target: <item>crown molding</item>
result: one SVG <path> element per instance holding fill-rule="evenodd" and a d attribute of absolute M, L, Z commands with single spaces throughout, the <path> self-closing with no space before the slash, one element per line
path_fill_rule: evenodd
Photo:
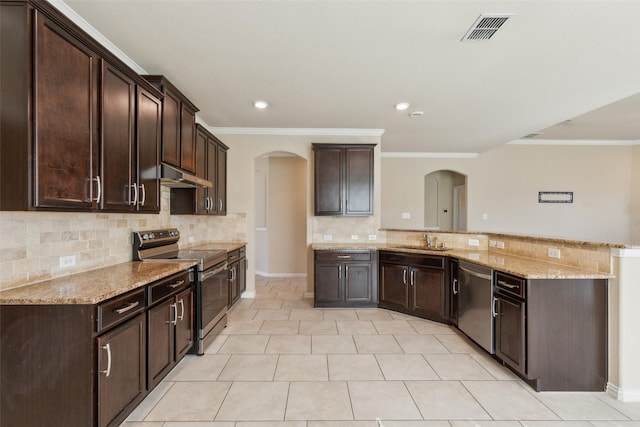
<path fill-rule="evenodd" d="M 568 140 L 546 139 L 519 139 L 507 143 L 507 145 L 534 145 L 567 146 L 629 146 L 640 145 L 640 140 Z"/>
<path fill-rule="evenodd" d="M 431 152 L 382 152 L 380 157 L 387 158 L 475 158 L 479 156 L 479 153 L 453 153 Z"/>
<path fill-rule="evenodd" d="M 385 129 L 364 129 L 342 128 L 267 128 L 245 127 L 212 127 L 206 126 L 209 131 L 217 135 L 285 135 L 308 136 L 361 136 L 380 137 L 384 133 Z"/>

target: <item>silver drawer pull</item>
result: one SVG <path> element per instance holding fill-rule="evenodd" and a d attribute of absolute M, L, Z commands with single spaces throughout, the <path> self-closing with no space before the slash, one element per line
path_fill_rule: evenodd
<path fill-rule="evenodd" d="M 103 349 L 107 351 L 107 366 L 106 370 L 102 370 L 99 372 L 104 373 L 106 377 L 109 377 L 111 369 L 112 359 L 111 354 L 110 343 L 107 343 L 107 344 L 101 347 Z"/>
<path fill-rule="evenodd" d="M 344 259 L 349 259 L 352 257 L 349 255 L 338 255 L 337 258 Z"/>
<path fill-rule="evenodd" d="M 130 303 L 125 306 L 114 310 L 117 314 L 122 314 L 138 306 L 139 305 L 139 301 L 135 301 Z"/>
<path fill-rule="evenodd" d="M 171 288 L 176 288 L 182 285 L 186 281 L 182 280 L 178 280 L 180 281 L 177 281 L 173 284 L 167 286 Z"/>
<path fill-rule="evenodd" d="M 514 289 L 520 287 L 517 285 L 513 285 L 503 281 L 501 281 L 499 279 L 498 283 L 499 285 L 504 286 L 510 289 Z"/>

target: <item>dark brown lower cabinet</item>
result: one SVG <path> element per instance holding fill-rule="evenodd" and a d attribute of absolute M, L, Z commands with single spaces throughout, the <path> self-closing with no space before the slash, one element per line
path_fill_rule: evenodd
<path fill-rule="evenodd" d="M 314 307 L 369 307 L 376 306 L 377 300 L 377 292 L 376 285 L 377 281 L 376 260 L 375 251 L 354 251 L 350 250 L 332 251 L 315 250 L 314 255 Z"/>
<path fill-rule="evenodd" d="M 227 258 L 229 279 L 229 296 L 228 303 L 229 307 L 236 303 L 240 298 L 242 294 L 246 289 L 246 272 L 248 265 L 246 255 L 246 247 L 245 246 L 230 252 L 227 254 Z"/>
<path fill-rule="evenodd" d="M 526 373 L 525 357 L 526 345 L 526 332 L 525 328 L 526 314 L 526 310 L 525 302 L 517 299 L 508 297 L 502 294 L 497 293 L 495 304 L 496 315 L 495 320 L 495 348 L 496 356 L 516 371 L 522 374 Z"/>

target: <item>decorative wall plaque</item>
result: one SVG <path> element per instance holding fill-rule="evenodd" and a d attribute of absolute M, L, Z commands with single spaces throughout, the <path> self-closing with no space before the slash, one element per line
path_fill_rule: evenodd
<path fill-rule="evenodd" d="M 573 191 L 540 191 L 538 194 L 538 203 L 573 203 Z"/>

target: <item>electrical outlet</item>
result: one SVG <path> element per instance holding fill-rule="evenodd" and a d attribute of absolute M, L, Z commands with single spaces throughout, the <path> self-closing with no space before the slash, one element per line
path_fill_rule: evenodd
<path fill-rule="evenodd" d="M 324 235 L 323 238 L 325 241 L 331 241 L 332 239 L 332 235 L 328 234 L 326 235 Z"/>
<path fill-rule="evenodd" d="M 194 236 L 189 236 L 188 241 L 189 243 L 193 243 L 195 240 Z"/>
<path fill-rule="evenodd" d="M 368 240 L 372 241 L 373 240 L 377 240 L 377 235 L 373 234 L 369 235 L 368 236 Z"/>
<path fill-rule="evenodd" d="M 479 246 L 479 240 L 477 239 L 469 239 L 468 241 L 468 245 L 471 246 Z"/>
<path fill-rule="evenodd" d="M 561 253 L 559 249 L 555 248 L 548 248 L 548 257 L 553 258 L 560 259 L 561 257 Z"/>
<path fill-rule="evenodd" d="M 489 247 L 496 247 L 496 241 L 494 240 L 489 240 Z"/>
<path fill-rule="evenodd" d="M 411 213 L 409 212 L 404 212 L 401 214 L 401 218 L 404 219 L 411 219 Z"/>
<path fill-rule="evenodd" d="M 506 248 L 505 247 L 505 245 L 503 241 L 497 241 L 496 244 L 497 248 L 502 249 Z"/>
<path fill-rule="evenodd" d="M 351 235 L 351 240 L 358 240 L 359 238 L 359 236 L 357 235 Z"/>
<path fill-rule="evenodd" d="M 488 215 L 487 213 L 483 213 L 482 218 L 484 220 L 488 220 Z"/>
<path fill-rule="evenodd" d="M 75 255 L 72 255 L 68 256 L 61 256 L 59 260 L 59 264 L 60 268 L 66 268 L 74 266 L 76 264 L 76 260 Z"/>

